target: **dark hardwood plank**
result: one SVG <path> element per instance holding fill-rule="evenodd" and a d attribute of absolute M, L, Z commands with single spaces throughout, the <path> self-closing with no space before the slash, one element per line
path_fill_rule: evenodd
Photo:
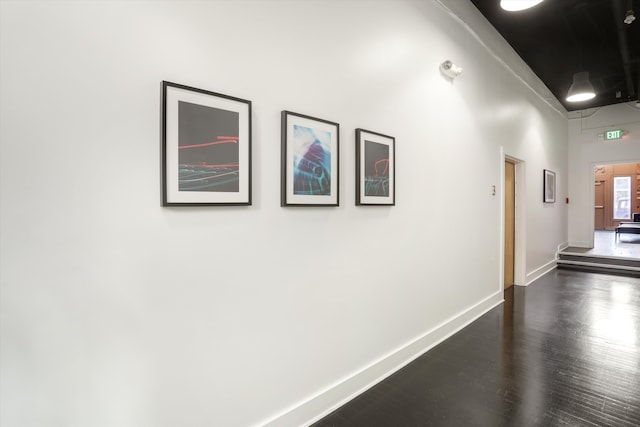
<path fill-rule="evenodd" d="M 430 426 L 640 426 L 640 279 L 555 269 L 527 287 L 517 287 L 505 293 L 505 304 L 496 308 L 396 373 L 316 423 L 314 427 L 361 426 L 383 427 Z"/>

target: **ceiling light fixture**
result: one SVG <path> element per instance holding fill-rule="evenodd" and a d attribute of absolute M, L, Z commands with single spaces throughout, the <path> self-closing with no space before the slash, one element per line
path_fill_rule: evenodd
<path fill-rule="evenodd" d="M 528 9 L 542 2 L 544 0 L 501 0 L 500 5 L 504 10 L 511 11 L 518 11 Z"/>
<path fill-rule="evenodd" d="M 595 91 L 592 85 L 589 80 L 589 72 L 578 72 L 573 75 L 573 84 L 571 85 L 567 94 L 566 100 L 569 102 L 579 102 L 589 100 L 595 97 Z"/>
<path fill-rule="evenodd" d="M 634 14 L 633 10 L 628 10 L 626 13 L 624 21 L 625 24 L 631 24 L 636 18 Z"/>
<path fill-rule="evenodd" d="M 625 15 L 624 23 L 629 25 L 630 24 L 636 19 L 633 9 L 633 0 L 628 0 L 627 3 L 627 11 Z"/>

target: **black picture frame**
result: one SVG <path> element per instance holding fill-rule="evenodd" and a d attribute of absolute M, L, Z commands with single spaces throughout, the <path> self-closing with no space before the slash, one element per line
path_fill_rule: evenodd
<path fill-rule="evenodd" d="M 356 197 L 355 201 L 356 205 L 395 205 L 395 137 L 359 128 L 356 131 Z"/>
<path fill-rule="evenodd" d="M 545 169 L 544 168 L 543 181 L 543 203 L 555 203 L 556 199 L 556 176 L 555 172 Z"/>
<path fill-rule="evenodd" d="M 339 123 L 284 110 L 281 115 L 281 206 L 339 206 Z"/>
<path fill-rule="evenodd" d="M 252 205 L 252 160 L 251 155 L 252 133 L 251 116 L 252 106 L 251 101 L 218 93 L 166 81 L 162 81 L 162 163 L 161 167 L 162 181 L 162 206 Z"/>

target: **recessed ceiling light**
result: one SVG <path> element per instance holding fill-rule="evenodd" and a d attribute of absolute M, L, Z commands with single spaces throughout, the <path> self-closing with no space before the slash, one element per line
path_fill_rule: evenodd
<path fill-rule="evenodd" d="M 504 10 L 511 11 L 518 11 L 527 9 L 532 7 L 542 2 L 544 0 L 501 0 L 500 5 Z"/>

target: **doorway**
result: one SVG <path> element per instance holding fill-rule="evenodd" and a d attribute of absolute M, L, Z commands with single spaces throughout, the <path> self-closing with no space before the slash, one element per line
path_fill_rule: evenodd
<path fill-rule="evenodd" d="M 505 291 L 512 287 L 515 281 L 515 198 L 516 194 L 515 175 L 515 163 L 509 160 L 505 160 L 504 166 L 505 170 L 504 187 L 504 277 L 503 286 Z"/>
<path fill-rule="evenodd" d="M 613 231 L 622 222 L 629 222 L 633 220 L 633 213 L 640 212 L 640 163 L 626 163 L 624 164 L 613 164 L 595 165 L 594 170 L 594 230 L 606 230 Z"/>

